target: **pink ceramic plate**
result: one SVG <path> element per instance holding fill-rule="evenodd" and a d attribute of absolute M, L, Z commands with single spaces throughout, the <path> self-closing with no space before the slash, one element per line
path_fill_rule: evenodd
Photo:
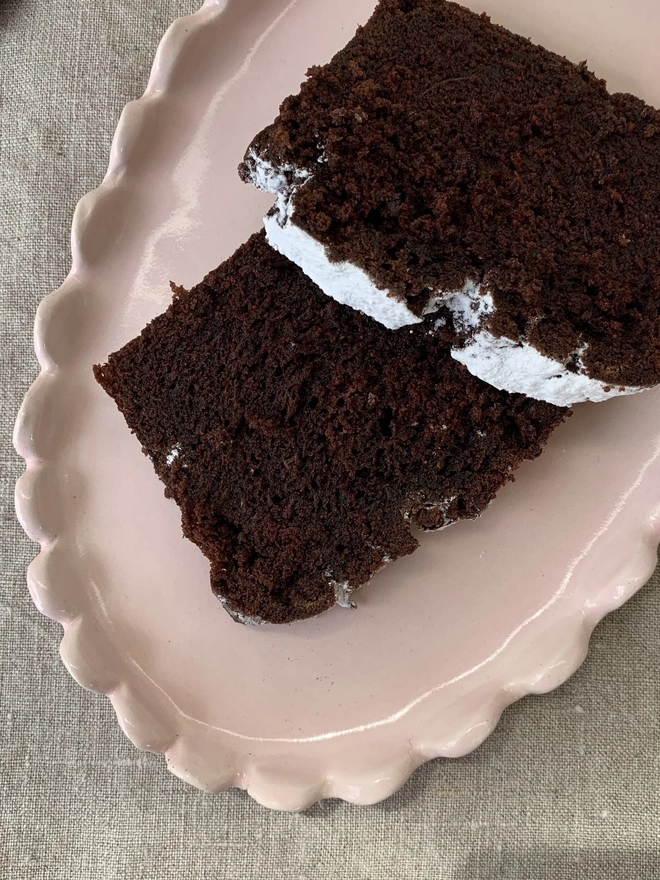
<path fill-rule="evenodd" d="M 389 796 L 426 758 L 465 755 L 491 732 L 503 708 L 521 695 L 555 688 L 581 664 L 593 625 L 645 583 L 654 568 L 660 504 L 660 390 L 581 409 L 555 436 L 541 460 L 525 466 L 480 521 L 424 537 L 419 552 L 388 567 L 360 592 L 358 611 L 336 609 L 315 620 L 284 627 L 245 628 L 233 623 L 209 591 L 207 561 L 180 535 L 179 516 L 113 404 L 93 382 L 91 367 L 138 333 L 170 300 L 168 280 L 191 286 L 257 229 L 270 200 L 239 181 L 235 169 L 252 135 L 275 116 L 280 99 L 296 89 L 309 65 L 327 60 L 369 16 L 375 0 L 210 0 L 197 14 L 177 21 L 162 42 L 145 97 L 125 108 L 116 136 L 104 185 L 81 200 L 72 225 L 73 270 L 63 286 L 41 304 L 36 321 L 36 348 L 43 371 L 26 398 L 14 440 L 28 467 L 17 488 L 17 512 L 27 532 L 43 549 L 29 569 L 29 588 L 40 611 L 64 624 L 62 659 L 79 683 L 110 696 L 124 731 L 139 748 L 165 752 L 171 771 L 197 786 L 216 791 L 240 785 L 266 806 L 298 810 L 325 796 L 366 804 Z M 660 5 L 652 0 L 542 0 L 474 0 L 497 21 L 593 67 L 616 88 L 629 90 L 660 106 L 660 54 L 648 51 L 649 34 L 660 34 Z"/>

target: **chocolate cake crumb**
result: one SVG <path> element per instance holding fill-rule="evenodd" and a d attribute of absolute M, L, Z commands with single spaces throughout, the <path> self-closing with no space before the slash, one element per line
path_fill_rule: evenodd
<path fill-rule="evenodd" d="M 210 559 L 212 588 L 237 621 L 284 623 L 319 614 L 337 603 L 350 604 L 350 594 L 385 564 L 413 551 L 418 543 L 411 528 L 438 529 L 458 519 L 478 517 L 523 459 L 535 457 L 568 411 L 488 387 L 449 356 L 449 315 L 445 328 L 437 316 L 415 327 L 391 333 L 373 320 L 326 297 L 297 267 L 271 249 L 259 233 L 189 292 L 177 287 L 171 307 L 94 372 L 99 383 L 113 398 L 181 512 L 183 532 Z"/>

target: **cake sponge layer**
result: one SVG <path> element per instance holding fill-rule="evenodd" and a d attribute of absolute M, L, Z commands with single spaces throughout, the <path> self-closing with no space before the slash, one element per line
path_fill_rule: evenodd
<path fill-rule="evenodd" d="M 432 304 L 474 284 L 491 297 L 493 306 L 479 327 L 456 340 L 456 351 L 468 344 L 462 359 L 489 382 L 495 374 L 509 389 L 567 403 L 602 399 L 656 385 L 660 380 L 660 113 L 632 95 L 609 94 L 603 81 L 587 70 L 491 23 L 488 18 L 443 0 L 381 0 L 372 18 L 327 66 L 312 69 L 299 94 L 284 100 L 278 119 L 252 141 L 240 170 L 243 178 L 279 195 L 267 222 L 272 244 L 299 262 L 329 295 L 362 310 L 391 328 L 420 319 Z M 532 363 L 535 373 L 566 374 L 559 397 L 554 381 L 529 381 L 520 347 L 547 360 Z"/>
<path fill-rule="evenodd" d="M 538 455 L 554 427 L 566 417 L 566 410 L 496 390 L 478 380 L 450 356 L 451 313 L 439 313 L 412 327 L 390 332 L 371 319 L 326 297 L 295 265 L 274 251 L 259 233 L 192 291 L 177 290 L 171 307 L 95 372 L 98 381 L 116 402 L 182 514 L 183 531 L 211 561 L 212 587 L 227 609 L 241 623 L 283 623 L 316 615 L 335 605 L 351 606 L 351 594 L 387 563 L 413 551 L 418 544 L 412 529 L 440 529 L 457 520 L 478 517 L 522 460 Z"/>

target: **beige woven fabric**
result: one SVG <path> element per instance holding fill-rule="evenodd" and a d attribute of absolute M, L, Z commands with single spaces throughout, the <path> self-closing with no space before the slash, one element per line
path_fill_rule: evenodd
<path fill-rule="evenodd" d="M 37 614 L 25 588 L 25 569 L 34 551 L 14 520 L 12 492 L 21 464 L 10 448 L 10 433 L 17 408 L 35 373 L 30 330 L 38 301 L 61 282 L 67 272 L 70 221 L 76 201 L 101 179 L 121 106 L 143 90 L 157 42 L 171 19 L 194 9 L 197 0 L 0 0 L 0 762 L 0 880 L 188 880 L 400 880 L 573 880 L 649 880 L 660 877 L 660 586 L 659 578 L 597 630 L 587 664 L 566 686 L 548 697 L 526 699 L 507 711 L 496 733 L 474 754 L 459 761 L 435 761 L 423 768 L 400 793 L 382 805 L 361 809 L 337 802 L 322 804 L 302 815 L 271 814 L 237 791 L 209 797 L 168 776 L 161 757 L 136 752 L 120 731 L 106 699 L 82 691 L 67 675 L 58 658 L 59 627 Z"/>

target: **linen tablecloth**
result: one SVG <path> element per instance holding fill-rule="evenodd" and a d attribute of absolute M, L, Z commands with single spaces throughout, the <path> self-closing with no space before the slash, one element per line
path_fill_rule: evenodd
<path fill-rule="evenodd" d="M 0 880 L 159 880 L 225 880 L 399 880 L 493 880 L 500 877 L 515 880 L 642 880 L 660 877 L 660 586 L 658 576 L 621 611 L 612 615 L 596 630 L 587 663 L 564 687 L 548 696 L 525 699 L 509 709 L 488 742 L 464 760 L 437 760 L 420 769 L 402 791 L 383 804 L 363 809 L 332 800 L 297 816 L 267 812 L 239 791 L 213 796 L 189 788 L 166 772 L 162 757 L 136 751 L 120 731 L 107 699 L 80 690 L 58 660 L 59 626 L 43 618 L 32 605 L 25 584 L 25 570 L 35 551 L 13 517 L 13 485 L 23 466 L 11 449 L 11 431 L 16 412 L 37 369 L 32 347 L 32 322 L 39 299 L 59 285 L 68 271 L 70 221 L 77 200 L 101 181 L 121 107 L 143 91 L 158 40 L 173 18 L 195 10 L 198 0 L 0 0 L 0 579 Z"/>

